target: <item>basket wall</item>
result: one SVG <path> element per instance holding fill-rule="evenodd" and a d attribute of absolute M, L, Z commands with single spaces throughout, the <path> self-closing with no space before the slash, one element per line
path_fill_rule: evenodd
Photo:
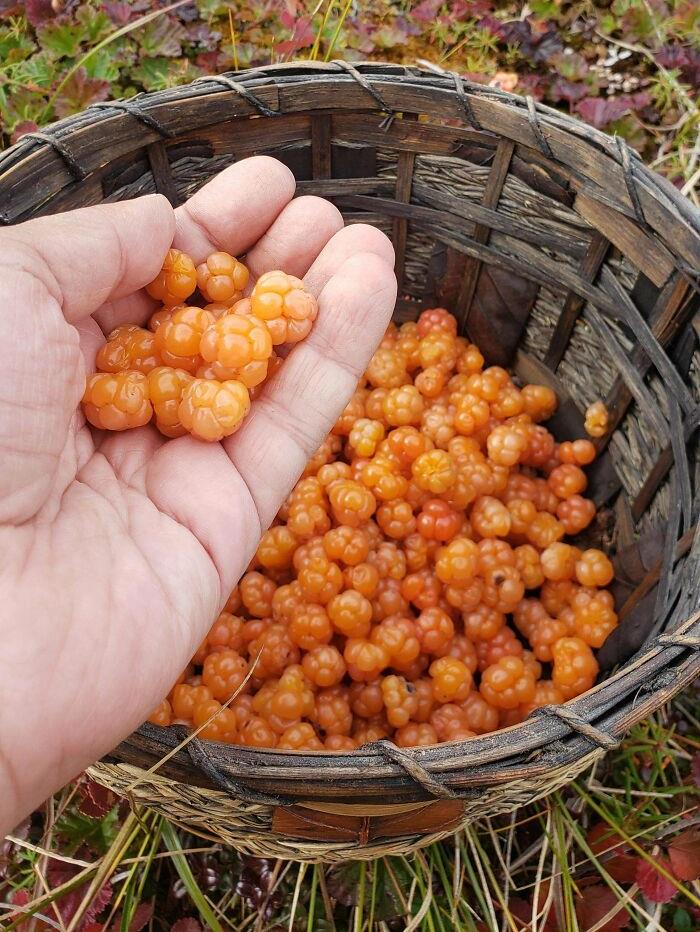
<path fill-rule="evenodd" d="M 521 378 L 551 384 L 563 400 L 550 428 L 562 436 L 581 435 L 584 406 L 602 396 L 612 412 L 612 431 L 602 439 L 589 493 L 603 510 L 597 538 L 616 557 L 616 596 L 623 623 L 599 653 L 605 675 L 592 691 L 562 707 L 546 708 L 506 732 L 434 748 L 405 752 L 383 741 L 352 754 L 276 753 L 191 742 L 178 749 L 183 733 L 145 726 L 94 769 L 95 777 L 206 837 L 220 838 L 252 853 L 329 860 L 407 850 L 448 832 L 475 815 L 507 811 L 566 783 L 700 672 L 700 541 L 698 537 L 695 444 L 700 411 L 696 322 L 700 260 L 700 215 L 667 184 L 647 170 L 622 143 L 546 107 L 445 75 L 400 67 L 335 63 L 275 67 L 196 81 L 194 85 L 100 106 L 26 138 L 0 157 L 0 222 L 11 223 L 56 211 L 160 191 L 177 205 L 229 163 L 252 154 L 273 154 L 294 170 L 300 193 L 316 193 L 333 199 L 349 222 L 372 222 L 393 236 L 400 287 L 396 319 L 413 319 L 425 305 L 446 304 L 492 363 L 510 365 Z M 150 772 L 166 752 L 169 760 Z"/>

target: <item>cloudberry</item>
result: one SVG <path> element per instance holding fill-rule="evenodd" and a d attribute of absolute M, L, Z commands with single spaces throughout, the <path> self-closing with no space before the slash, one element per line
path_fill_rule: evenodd
<path fill-rule="evenodd" d="M 499 709 L 509 710 L 531 701 L 535 694 L 535 679 L 531 672 L 527 669 L 521 658 L 513 656 L 506 656 L 484 670 L 481 679 L 480 691 L 484 699 L 491 705 Z"/>
<path fill-rule="evenodd" d="M 415 688 L 412 683 L 406 681 L 403 676 L 389 675 L 381 679 L 381 688 L 388 721 L 393 727 L 402 727 L 407 724 L 416 712 L 418 705 L 418 699 Z"/>
<path fill-rule="evenodd" d="M 431 366 L 421 371 L 416 377 L 414 384 L 424 398 L 433 399 L 440 395 L 444 388 L 446 382 L 445 373 L 443 369 L 437 366 Z"/>
<path fill-rule="evenodd" d="M 526 533 L 528 540 L 537 547 L 543 550 L 564 536 L 564 526 L 550 513 L 540 511 L 532 521 Z"/>
<path fill-rule="evenodd" d="M 484 604 L 480 604 L 471 611 L 463 613 L 464 634 L 473 641 L 489 640 L 497 635 L 506 624 L 505 614 Z"/>
<path fill-rule="evenodd" d="M 294 552 L 298 545 L 298 540 L 286 526 L 279 525 L 270 528 L 264 532 L 261 539 L 256 552 L 257 559 L 261 566 L 270 569 L 286 569 L 291 566 Z"/>
<path fill-rule="evenodd" d="M 590 405 L 586 408 L 584 427 L 589 436 L 596 438 L 604 436 L 608 429 L 609 425 L 609 413 L 605 403 L 599 400 Z"/>
<path fill-rule="evenodd" d="M 325 489 L 338 479 L 346 479 L 351 478 L 351 468 L 348 463 L 340 462 L 330 462 L 321 466 L 316 473 L 316 477 L 321 486 Z"/>
<path fill-rule="evenodd" d="M 380 682 L 376 680 L 368 683 L 354 682 L 349 687 L 348 694 L 353 714 L 361 718 L 370 719 L 380 714 L 384 707 Z"/>
<path fill-rule="evenodd" d="M 441 541 L 451 540 L 460 529 L 462 522 L 462 518 L 459 512 L 438 498 L 430 498 L 422 507 L 416 521 L 416 529 L 420 535 L 428 540 Z"/>
<path fill-rule="evenodd" d="M 376 500 L 373 494 L 361 484 L 352 480 L 341 479 L 331 485 L 328 490 L 328 497 L 335 517 L 339 524 L 344 524 L 353 527 L 358 527 L 372 515 L 376 508 Z"/>
<path fill-rule="evenodd" d="M 192 721 L 195 707 L 203 702 L 213 698 L 210 689 L 204 685 L 194 686 L 186 684 L 178 684 L 173 689 L 171 695 L 171 701 L 174 717 L 179 720 Z"/>
<path fill-rule="evenodd" d="M 528 448 L 528 437 L 523 431 L 517 430 L 508 425 L 499 425 L 489 433 L 487 444 L 489 458 L 495 463 L 505 466 L 511 467 L 517 464 Z"/>
<path fill-rule="evenodd" d="M 430 449 L 431 444 L 427 437 L 414 427 L 410 426 L 396 427 L 388 433 L 386 440 L 390 450 L 403 467 L 408 467 L 420 455 Z"/>
<path fill-rule="evenodd" d="M 324 750 L 336 752 L 351 752 L 357 749 L 359 744 L 353 737 L 344 735 L 328 735 L 324 740 Z"/>
<path fill-rule="evenodd" d="M 171 318 L 175 308 L 173 307 L 163 307 L 153 313 L 149 319 L 148 328 L 152 333 L 155 333 L 162 322 Z"/>
<path fill-rule="evenodd" d="M 383 440 L 385 433 L 384 425 L 380 421 L 372 420 L 368 418 L 359 418 L 354 424 L 349 434 L 348 441 L 351 448 L 355 451 L 356 455 L 363 457 L 370 457 L 374 455 L 378 444 Z"/>
<path fill-rule="evenodd" d="M 376 568 L 381 579 L 390 578 L 398 581 L 404 578 L 407 568 L 405 555 L 395 542 L 383 540 L 374 547 L 368 555 L 367 561 Z"/>
<path fill-rule="evenodd" d="M 534 503 L 528 499 L 511 499 L 507 501 L 507 507 L 511 517 L 511 528 L 510 532 L 511 536 L 521 537 L 526 534 L 528 528 L 532 521 L 537 516 L 537 510 Z"/>
<path fill-rule="evenodd" d="M 239 652 L 244 646 L 242 637 L 243 619 L 225 611 L 220 614 L 208 633 L 206 641 L 209 651 L 224 649 L 232 649 Z"/>
<path fill-rule="evenodd" d="M 134 370 L 146 374 L 161 364 L 156 347 L 154 333 L 134 325 L 126 325 L 117 328 L 110 333 L 105 344 L 101 347 L 97 354 L 95 363 L 97 371 L 104 372 L 117 372 L 129 370 Z"/>
<path fill-rule="evenodd" d="M 148 373 L 148 386 L 150 399 L 155 413 L 156 425 L 160 432 L 171 438 L 181 436 L 187 433 L 179 418 L 179 408 L 184 390 L 192 382 L 192 376 L 183 369 L 159 366 Z"/>
<path fill-rule="evenodd" d="M 455 435 L 455 416 L 453 410 L 442 404 L 433 404 L 423 412 L 421 419 L 421 428 L 422 434 L 428 441 L 427 450 L 434 446 L 445 450 Z"/>
<path fill-rule="evenodd" d="M 370 490 L 372 494 L 382 501 L 388 501 L 405 497 L 408 487 L 408 482 L 393 462 L 383 455 L 378 455 L 367 461 L 362 466 L 359 475 L 360 480 L 363 486 Z"/>
<path fill-rule="evenodd" d="M 272 341 L 268 330 L 264 323 L 251 315 L 234 315 L 223 317 L 216 321 L 203 332 L 199 346 L 199 353 L 208 364 L 213 378 L 222 380 L 235 378 L 251 388 L 261 383 L 267 377 L 267 363 L 272 353 Z"/>
<path fill-rule="evenodd" d="M 456 367 L 459 373 L 470 374 L 478 372 L 483 368 L 484 362 L 484 358 L 478 348 L 475 344 L 468 344 L 459 354 Z"/>
<path fill-rule="evenodd" d="M 167 699 L 163 699 L 149 716 L 148 721 L 152 724 L 164 727 L 171 725 L 173 715 L 170 703 Z"/>
<path fill-rule="evenodd" d="M 277 742 L 277 736 L 268 723 L 262 718 L 258 716 L 252 716 L 240 727 L 239 734 L 239 741 L 241 745 L 252 747 L 265 747 L 272 748 L 276 746 Z"/>
<path fill-rule="evenodd" d="M 526 589 L 535 589 L 543 584 L 545 577 L 543 571 L 539 553 L 531 544 L 525 544 L 515 548 L 514 553 L 516 566 Z"/>
<path fill-rule="evenodd" d="M 548 420 L 553 414 L 557 406 L 557 400 L 556 395 L 552 389 L 546 386 L 540 385 L 525 385 L 521 390 L 521 395 L 524 405 L 524 411 L 528 415 L 536 422 Z"/>
<path fill-rule="evenodd" d="M 608 585 L 614 577 L 613 565 L 608 558 L 600 549 L 589 549 L 581 553 L 575 564 L 575 577 L 582 586 L 593 587 L 603 587 Z"/>
<path fill-rule="evenodd" d="M 598 665 L 591 649 L 580 637 L 565 637 L 556 642 L 552 647 L 553 663 L 552 682 L 560 691 L 565 700 L 575 697 L 590 689 L 594 683 L 598 672 Z"/>
<path fill-rule="evenodd" d="M 403 551 L 405 555 L 407 570 L 410 572 L 415 572 L 426 567 L 428 565 L 430 554 L 430 546 L 427 538 L 415 531 L 402 541 Z"/>
<path fill-rule="evenodd" d="M 482 428 L 486 428 L 489 422 L 490 412 L 488 402 L 472 393 L 464 393 L 458 400 L 454 416 L 454 427 L 459 434 L 469 437 L 473 435 Z"/>
<path fill-rule="evenodd" d="M 479 550 L 476 544 L 468 538 L 459 537 L 454 539 L 438 551 L 435 566 L 435 573 L 440 580 L 447 585 L 458 587 L 468 584 L 476 574 L 478 567 Z"/>
<path fill-rule="evenodd" d="M 574 576 L 579 551 L 571 545 L 559 542 L 553 542 L 542 552 L 540 557 L 543 574 L 548 579 L 556 581 L 570 579 Z"/>
<path fill-rule="evenodd" d="M 400 747 L 416 747 L 431 746 L 437 744 L 439 740 L 437 733 L 430 723 L 421 723 L 409 722 L 408 724 L 396 730 L 393 739 L 395 744 Z"/>
<path fill-rule="evenodd" d="M 126 371 L 118 373 L 97 373 L 88 377 L 82 401 L 86 419 L 95 427 L 110 430 L 124 430 L 145 425 L 151 418 L 153 410 L 150 402 L 147 377 L 143 373 Z"/>
<path fill-rule="evenodd" d="M 357 638 L 365 637 L 369 633 L 372 616 L 372 606 L 371 602 L 355 590 L 349 589 L 332 598 L 328 603 L 327 607 L 328 615 L 335 629 L 345 636 Z"/>
<path fill-rule="evenodd" d="M 538 510 L 548 512 L 553 515 L 556 513 L 560 500 L 550 487 L 547 480 L 538 477 L 533 480 L 534 490 L 533 502 Z"/>
<path fill-rule="evenodd" d="M 452 620 L 446 612 L 437 607 L 432 607 L 421 612 L 416 621 L 417 634 L 423 651 L 436 656 L 440 655 L 447 646 L 454 634 L 454 625 Z"/>
<path fill-rule="evenodd" d="M 393 427 L 420 424 L 421 417 L 424 407 L 424 402 L 419 390 L 412 385 L 405 385 L 400 387 L 389 389 L 382 400 L 382 413 L 387 423 Z"/>
<path fill-rule="evenodd" d="M 183 390 L 182 399 L 178 408 L 178 416 L 182 426 L 194 436 L 207 441 L 218 441 L 233 434 L 238 430 L 250 408 L 250 397 L 247 389 L 242 383 L 235 380 L 225 381 L 194 379 Z"/>
<path fill-rule="evenodd" d="M 587 483 L 586 477 L 580 467 L 573 464 L 563 464 L 553 469 L 549 476 L 547 481 L 550 488 L 560 499 L 565 499 L 580 493 L 585 490 Z"/>
<path fill-rule="evenodd" d="M 459 352 L 459 348 L 454 335 L 444 330 L 432 330 L 420 339 L 418 354 L 419 363 L 423 369 L 433 366 L 438 366 L 447 371 L 452 370 L 456 364 Z"/>
<path fill-rule="evenodd" d="M 483 734 L 491 732 L 498 728 L 499 720 L 499 712 L 494 706 L 490 705 L 478 691 L 472 689 L 459 705 L 464 713 L 467 727 L 477 734 Z"/>
<path fill-rule="evenodd" d="M 420 366 L 419 356 L 420 340 L 416 323 L 412 321 L 408 321 L 401 325 L 395 345 L 396 351 L 400 353 L 408 370 L 413 371 Z"/>
<path fill-rule="evenodd" d="M 510 533 L 512 520 L 508 508 L 499 500 L 491 496 L 482 495 L 475 500 L 471 513 L 471 523 L 475 532 L 484 538 L 506 537 Z"/>
<path fill-rule="evenodd" d="M 447 703 L 434 710 L 430 717 L 430 723 L 434 728 L 439 740 L 443 742 L 462 740 L 474 736 L 474 732 L 469 728 L 465 712 L 456 703 Z"/>
<path fill-rule="evenodd" d="M 535 694 L 531 702 L 527 703 L 520 707 L 523 717 L 524 718 L 537 708 L 547 705 L 556 705 L 564 702 L 564 698 L 560 689 L 549 680 L 539 680 L 535 686 Z"/>
<path fill-rule="evenodd" d="M 416 323 L 418 336 L 421 338 L 425 337 L 428 333 L 435 331 L 444 331 L 456 337 L 457 331 L 457 322 L 455 317 L 444 308 L 440 307 L 426 309 L 420 314 Z"/>
<path fill-rule="evenodd" d="M 146 286 L 146 290 L 149 295 L 169 307 L 183 303 L 195 290 L 197 286 L 197 275 L 193 261 L 189 256 L 179 250 L 171 248 L 167 253 L 161 270 L 154 280 Z"/>
<path fill-rule="evenodd" d="M 454 657 L 447 655 L 434 660 L 430 666 L 429 670 L 434 686 L 434 695 L 437 701 L 442 703 L 462 700 L 467 696 L 472 687 L 472 674 L 464 662 Z"/>
<path fill-rule="evenodd" d="M 318 560 L 325 560 L 327 557 L 323 544 L 323 537 L 318 535 L 310 537 L 303 543 L 298 546 L 293 555 L 292 560 L 293 565 L 297 573 L 302 569 Z"/>
<path fill-rule="evenodd" d="M 589 526 L 596 514 L 595 504 L 589 499 L 584 498 L 579 495 L 573 495 L 557 504 L 556 515 L 568 535 L 576 535 Z"/>
<path fill-rule="evenodd" d="M 404 598 L 401 591 L 401 582 L 391 577 L 386 577 L 379 580 L 376 592 L 371 601 L 373 612 L 373 621 L 379 622 L 392 615 L 405 615 L 409 609 L 409 604 Z"/>
<path fill-rule="evenodd" d="M 353 714 L 350 705 L 347 689 L 340 687 L 332 687 L 318 691 L 315 701 L 315 711 L 313 717 L 314 723 L 321 732 L 327 736 L 334 735 L 349 735 L 352 727 Z"/>
<path fill-rule="evenodd" d="M 196 728 L 200 729 L 198 733 L 200 738 L 213 741 L 226 741 L 231 744 L 237 740 L 235 715 L 228 709 L 224 709 L 217 700 L 208 700 L 197 705 L 194 710 L 193 717 L 193 723 Z"/>
<path fill-rule="evenodd" d="M 315 298 L 304 289 L 304 285 L 299 279 L 280 271 L 271 271 L 264 274 L 258 279 L 251 296 L 251 313 L 265 322 L 271 334 L 274 345 L 298 342 L 307 336 L 318 313 L 318 306 Z"/>
<path fill-rule="evenodd" d="M 599 591 L 587 599 L 581 599 L 578 595 L 574 597 L 572 604 L 574 617 L 573 626 L 575 634 L 592 647 L 599 648 L 604 642 L 617 625 L 618 618 L 614 610 L 612 594 L 606 591 Z M 563 611 L 560 617 L 564 616 Z"/>
<path fill-rule="evenodd" d="M 462 612 L 470 612 L 477 608 L 481 601 L 483 589 L 483 579 L 476 577 L 469 583 L 459 587 L 449 585 L 445 587 L 444 594 L 448 604 Z"/>
<path fill-rule="evenodd" d="M 202 335 L 215 321 L 214 315 L 205 309 L 189 306 L 182 306 L 175 309 L 170 317 L 161 323 L 155 333 L 155 345 L 163 364 L 184 369 L 193 374 L 200 365 L 201 359 L 199 352 Z"/>
<path fill-rule="evenodd" d="M 361 593 L 366 599 L 372 599 L 376 594 L 380 578 L 379 573 L 374 565 L 364 562 L 347 568 L 344 575 L 344 583 L 346 588 L 354 589 Z"/>
<path fill-rule="evenodd" d="M 372 419 L 381 421 L 383 423 L 387 423 L 384 413 L 383 404 L 385 399 L 389 393 L 389 389 L 383 388 L 376 388 L 368 393 L 365 400 L 365 410 L 366 416 Z"/>
<path fill-rule="evenodd" d="M 515 417 L 521 414 L 524 410 L 524 403 L 520 391 L 511 384 L 502 389 L 496 399 L 490 403 L 490 410 L 493 417 L 498 418 L 506 418 Z"/>
<path fill-rule="evenodd" d="M 369 720 L 358 719 L 354 724 L 352 736 L 356 742 L 358 747 L 369 744 L 387 737 L 389 733 L 389 724 L 384 716 L 381 715 Z"/>
<path fill-rule="evenodd" d="M 365 374 L 368 381 L 375 388 L 397 388 L 410 381 L 406 368 L 405 359 L 396 349 L 384 348 L 379 348 L 372 357 Z"/>
<path fill-rule="evenodd" d="M 249 614 L 259 618 L 269 617 L 272 613 L 272 601 L 276 588 L 275 583 L 269 578 L 258 572 L 248 572 L 240 579 L 239 588 L 242 602 Z"/>
<path fill-rule="evenodd" d="M 422 489 L 435 495 L 446 492 L 454 483 L 456 475 L 456 469 L 454 461 L 447 451 L 439 449 L 435 449 L 422 454 L 412 463 L 411 470 L 414 481 Z"/>
<path fill-rule="evenodd" d="M 354 681 L 368 681 L 377 677 L 389 664 L 389 656 L 383 647 L 368 640 L 360 638 L 349 638 L 346 643 L 343 656 L 347 666 L 348 673 Z"/>
<path fill-rule="evenodd" d="M 404 666 L 411 663 L 418 657 L 421 648 L 414 619 L 406 616 L 393 615 L 387 617 L 372 629 L 370 637 L 371 641 L 382 648 L 386 653 L 392 666 Z"/>
<path fill-rule="evenodd" d="M 249 656 L 252 662 L 256 661 L 253 675 L 258 679 L 264 679 L 275 676 L 279 676 L 288 665 L 298 663 L 300 657 L 299 650 L 291 639 L 290 634 L 286 626 L 273 622 L 259 636 L 250 642 L 248 650 Z"/>
<path fill-rule="evenodd" d="M 475 642 L 478 658 L 478 669 L 483 672 L 487 667 L 493 665 L 501 659 L 509 656 L 522 657 L 524 653 L 523 646 L 510 627 L 504 626 L 490 639 Z"/>
<path fill-rule="evenodd" d="M 369 541 L 366 532 L 361 528 L 341 525 L 326 532 L 323 537 L 323 548 L 329 560 L 345 563 L 348 566 L 354 566 L 366 560 L 369 550 Z"/>
<path fill-rule="evenodd" d="M 394 499 L 379 506 L 376 517 L 377 523 L 385 534 L 392 539 L 399 540 L 407 537 L 415 531 L 416 523 L 411 505 L 407 501 L 400 499 Z"/>
<path fill-rule="evenodd" d="M 365 389 L 357 389 L 351 397 L 335 425 L 332 433 L 343 436 L 348 436 L 356 420 L 365 417 L 365 404 L 368 393 Z"/>
<path fill-rule="evenodd" d="M 325 605 L 342 590 L 343 582 L 343 575 L 339 566 L 328 559 L 324 556 L 313 560 L 299 571 L 298 578 L 303 594 L 307 601 L 314 602 Z"/>
<path fill-rule="evenodd" d="M 238 299 L 248 284 L 249 274 L 247 267 L 237 259 L 225 252 L 221 251 L 212 253 L 196 270 L 198 288 L 209 302 L 233 302 Z"/>
<path fill-rule="evenodd" d="M 333 627 L 324 606 L 312 603 L 302 603 L 295 608 L 289 624 L 289 634 L 292 641 L 299 647 L 305 650 L 311 650 L 316 647 L 330 642 L 333 635 Z"/>
<path fill-rule="evenodd" d="M 438 605 L 442 594 L 442 587 L 440 581 L 430 569 L 426 568 L 415 573 L 409 574 L 401 581 L 401 593 L 404 598 L 420 610 Z"/>
<path fill-rule="evenodd" d="M 287 518 L 287 527 L 297 538 L 306 539 L 325 533 L 330 527 L 331 522 L 328 513 L 325 501 L 318 504 L 292 501 Z"/>
<path fill-rule="evenodd" d="M 316 647 L 307 652 L 302 659 L 302 665 L 304 672 L 310 681 L 320 687 L 328 687 L 337 685 L 344 677 L 346 670 L 345 660 L 336 647 L 329 644 Z"/>
<path fill-rule="evenodd" d="M 209 688 L 214 698 L 223 701 L 228 700 L 241 685 L 248 670 L 248 663 L 237 651 L 230 649 L 224 649 L 210 654 L 204 661 L 202 676 L 202 683 Z"/>
<path fill-rule="evenodd" d="M 592 463 L 596 455 L 596 449 L 594 445 L 591 441 L 584 439 L 579 439 L 572 441 L 565 441 L 559 444 L 558 451 L 560 462 L 566 464 L 572 464 L 583 466 Z"/>

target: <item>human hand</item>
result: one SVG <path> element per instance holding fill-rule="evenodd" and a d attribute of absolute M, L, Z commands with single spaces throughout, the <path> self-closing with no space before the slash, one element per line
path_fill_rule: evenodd
<path fill-rule="evenodd" d="M 255 551 L 259 538 L 347 401 L 387 326 L 396 297 L 392 246 L 381 232 L 364 224 L 344 228 L 340 214 L 329 202 L 311 196 L 292 200 L 296 184 L 290 170 L 271 158 L 255 157 L 229 167 L 176 211 L 159 195 L 34 220 L 0 232 L 0 273 L 4 297 L 0 326 L 0 521 L 3 669 L 0 684 L 0 837 L 44 798 L 114 746 L 142 722 L 164 696 L 197 647 Z M 240 431 L 220 444 L 206 444 L 189 437 L 166 441 L 152 426 L 106 435 L 87 426 L 79 406 L 87 375 L 106 333 L 124 322 L 146 322 L 155 304 L 140 289 L 155 276 L 170 245 L 186 251 L 198 263 L 216 248 L 246 256 L 253 278 L 274 267 L 301 277 L 319 300 L 319 316 L 310 336 L 296 347 L 257 400 Z"/>

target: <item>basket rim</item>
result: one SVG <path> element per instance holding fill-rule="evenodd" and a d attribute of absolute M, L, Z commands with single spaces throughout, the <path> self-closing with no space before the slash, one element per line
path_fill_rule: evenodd
<path fill-rule="evenodd" d="M 585 193 L 645 226 L 669 250 L 675 265 L 694 285 L 700 265 L 700 212 L 671 184 L 647 167 L 627 144 L 550 107 L 501 90 L 470 82 L 450 72 L 382 63 L 304 62 L 269 66 L 203 77 L 188 85 L 139 95 L 127 101 L 106 102 L 46 127 L 41 134 L 29 134 L 0 155 L 0 201 L 18 173 L 41 166 L 48 155 L 64 160 L 70 185 L 85 168 L 72 156 L 73 144 L 88 130 L 127 124 L 136 139 L 133 148 L 179 135 L 171 126 L 175 104 L 223 93 L 233 96 L 232 120 L 273 115 L 273 90 L 280 88 L 291 94 L 305 81 L 325 82 L 328 87 L 358 85 L 362 93 L 362 112 L 393 119 L 401 110 L 388 105 L 385 98 L 396 100 L 407 90 L 462 104 L 458 115 L 468 132 L 475 132 L 468 117 L 479 111 L 481 138 L 501 139 L 497 128 L 489 130 L 480 105 L 512 111 L 524 122 L 520 143 L 553 167 L 569 165 L 551 150 L 561 148 L 563 133 L 607 160 L 617 188 L 613 193 L 596 182 L 589 165 L 575 166 L 586 181 Z M 512 779 L 512 771 L 504 770 L 503 763 L 533 771 L 547 767 L 547 753 L 555 746 L 574 758 L 595 748 L 613 747 L 623 732 L 700 674 L 700 612 L 694 613 L 670 633 L 656 635 L 644 652 L 581 696 L 559 706 L 546 708 L 522 723 L 486 736 L 424 748 L 390 751 L 380 742 L 352 752 L 283 752 L 207 743 L 214 763 L 207 780 L 230 789 L 236 780 L 235 795 L 262 798 L 254 787 L 278 783 L 275 773 L 299 773 L 300 779 L 316 772 L 348 774 L 350 762 L 356 762 L 356 781 L 375 782 L 388 778 L 429 796 L 439 795 L 439 786 L 469 789 L 498 765 L 502 779 Z M 166 729 L 146 724 L 134 733 L 135 745 L 124 742 L 109 757 L 124 760 L 144 738 L 167 755 L 180 740 Z M 672 224 L 671 231 L 658 231 L 658 217 L 646 219 L 641 201 L 652 195 Z M 682 245 L 669 239 L 681 226 L 689 233 Z M 6 210 L 1 222 L 13 222 Z M 180 752 L 180 760 L 189 761 L 188 752 Z M 305 111 L 278 111 L 285 116 Z M 319 769 L 319 761 L 331 762 Z M 262 776 L 252 771 L 267 770 Z"/>

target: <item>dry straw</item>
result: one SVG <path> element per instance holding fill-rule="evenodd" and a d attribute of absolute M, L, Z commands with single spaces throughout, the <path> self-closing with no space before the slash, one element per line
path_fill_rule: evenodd
<path fill-rule="evenodd" d="M 621 625 L 599 654 L 604 671 L 596 688 L 563 706 L 541 709 L 518 727 L 462 742 L 409 752 L 382 741 L 350 754 L 261 751 L 184 740 L 184 731 L 143 726 L 94 769 L 94 777 L 204 837 L 227 841 L 251 853 L 329 861 L 406 851 L 440 837 L 472 818 L 511 810 L 565 784 L 618 742 L 627 729 L 665 702 L 700 672 L 700 543 L 697 532 L 695 437 L 700 415 L 696 336 L 700 258 L 700 215 L 672 186 L 648 170 L 625 144 L 538 103 L 465 82 L 454 75 L 401 67 L 337 63 L 278 66 L 199 80 L 188 86 L 93 107 L 24 139 L 0 157 L 0 222 L 7 224 L 66 209 L 160 191 L 176 205 L 231 161 L 256 153 L 274 154 L 294 170 L 301 191 L 331 198 L 350 222 L 369 221 L 393 235 L 400 288 L 396 319 L 414 318 L 423 306 L 446 304 L 492 363 L 509 364 L 520 378 L 552 385 L 562 401 L 551 428 L 562 437 L 581 435 L 583 408 L 595 398 L 605 398 L 613 418 L 591 476 L 591 493 L 606 519 L 597 529 L 604 546 L 615 554 Z"/>

